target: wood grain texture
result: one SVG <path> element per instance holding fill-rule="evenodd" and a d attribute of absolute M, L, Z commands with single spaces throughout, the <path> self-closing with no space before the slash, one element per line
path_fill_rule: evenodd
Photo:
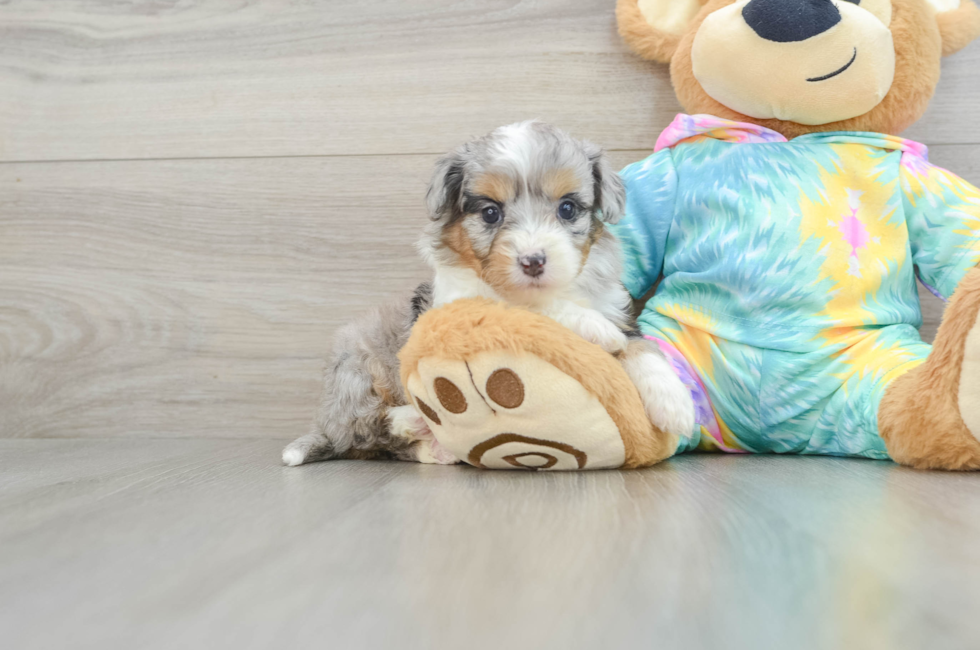
<path fill-rule="evenodd" d="M 425 219 L 421 203 L 434 156 L 356 156 L 312 158 L 0 164 L 0 394 L 0 437 L 287 437 L 305 432 L 316 402 L 321 365 L 336 327 L 379 302 L 405 293 L 429 275 L 412 246 Z M 934 148 L 933 159 L 980 183 L 980 147 L 944 146 Z M 941 316 L 942 303 L 923 291 L 924 336 L 932 338 Z M 617 168 L 646 156 L 646 151 L 613 152 Z"/>
<path fill-rule="evenodd" d="M 288 436 L 305 431 L 315 406 L 321 362 L 336 326 L 385 299 L 409 291 L 427 274 L 413 247 L 425 218 L 421 204 L 432 157 L 359 157 L 357 158 L 163 161 L 5 165 L 0 180 L 0 318 L 0 394 L 5 395 L 0 424 L 4 436 Z"/>
<path fill-rule="evenodd" d="M 0 160 L 131 159 L 139 158 L 436 153 L 501 124 L 537 116 L 615 149 L 651 148 L 660 132 L 678 110 L 666 68 L 632 56 L 616 34 L 612 0 L 416 0 L 412 2 L 337 0 L 325 3 L 204 0 L 193 2 L 117 2 L 109 0 L 9 1 L 0 5 Z M 980 87 L 974 74 L 980 64 L 980 45 L 974 44 L 945 62 L 941 86 L 927 116 L 909 131 L 909 136 L 930 143 L 980 142 Z"/>
<path fill-rule="evenodd" d="M 973 476 L 910 471 L 887 462 L 817 458 L 685 456 L 648 470 L 540 474 L 374 462 L 333 462 L 288 469 L 278 465 L 279 441 L 161 440 L 68 441 L 4 440 L 0 442 L 0 620 L 5 646 L 29 650 L 55 648 L 410 648 L 792 648 L 800 650 L 850 648 L 968 648 L 980 646 L 980 545 L 980 501 Z"/>

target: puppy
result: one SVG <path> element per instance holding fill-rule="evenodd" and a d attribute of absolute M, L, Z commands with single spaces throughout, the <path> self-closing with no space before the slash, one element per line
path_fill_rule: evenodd
<path fill-rule="evenodd" d="M 597 146 L 575 139 L 548 124 L 532 121 L 502 127 L 483 137 L 464 144 L 439 161 L 425 200 L 431 220 L 418 244 L 422 255 L 434 270 L 433 282 L 421 285 L 412 297 L 383 307 L 339 332 L 332 361 L 325 373 L 323 392 L 313 431 L 284 448 L 283 463 L 293 465 L 333 458 L 390 458 L 435 463 L 458 463 L 456 458 L 440 447 L 400 387 L 397 353 L 406 342 L 413 322 L 426 310 L 462 298 L 483 297 L 519 305 L 548 316 L 611 353 L 617 355 L 640 393 L 647 415 L 656 426 L 671 433 L 689 435 L 694 425 L 694 405 L 689 393 L 657 347 L 638 335 L 630 314 L 630 297 L 620 282 L 619 243 L 604 225 L 618 221 L 625 208 L 625 188 Z"/>

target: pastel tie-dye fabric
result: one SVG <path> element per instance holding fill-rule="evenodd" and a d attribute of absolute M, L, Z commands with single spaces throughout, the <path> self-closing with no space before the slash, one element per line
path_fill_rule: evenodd
<path fill-rule="evenodd" d="M 980 191 L 953 174 L 929 163 L 926 146 L 889 135 L 852 132 L 813 133 L 790 140 L 766 128 L 700 115 L 680 115 L 660 137 L 654 154 L 620 172 L 627 187 L 627 215 L 614 228 L 625 251 L 624 283 L 635 298 L 644 295 L 662 275 L 661 283 L 639 319 L 642 331 L 660 345 L 696 398 L 699 426 L 679 442 L 678 452 L 698 448 L 731 451 L 804 453 L 888 457 L 877 430 L 877 406 L 889 382 L 922 362 L 931 348 L 918 337 L 921 315 L 915 284 L 916 275 L 937 294 L 948 299 L 967 270 L 980 262 Z"/>

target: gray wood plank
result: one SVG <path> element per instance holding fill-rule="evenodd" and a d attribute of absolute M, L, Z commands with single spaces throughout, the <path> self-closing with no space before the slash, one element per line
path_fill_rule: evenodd
<path fill-rule="evenodd" d="M 535 474 L 387 463 L 337 462 L 290 468 L 278 466 L 279 441 L 159 440 L 1 440 L 0 445 L 0 622 L 7 646 L 22 648 L 246 648 L 291 647 L 382 648 L 582 648 L 603 647 L 714 648 L 968 648 L 980 644 L 980 622 L 972 615 L 980 604 L 980 495 L 977 476 L 910 471 L 886 462 L 812 458 L 685 456 L 648 470 L 561 474 Z"/>
<path fill-rule="evenodd" d="M 533 117 L 546 119 L 616 149 L 649 148 L 679 108 L 665 68 L 632 56 L 616 34 L 613 0 L 537 0 L 533 2 L 431 0 L 400 2 L 333 0 L 327 5 L 303 2 L 249 2 L 124 3 L 102 0 L 44 3 L 24 1 L 0 3 L 0 160 L 130 159 L 135 158 L 351 154 L 436 153 L 501 124 Z M 908 135 L 929 143 L 980 142 L 980 45 L 975 44 L 944 63 L 944 79 L 928 114 Z"/>
<path fill-rule="evenodd" d="M 320 367 L 335 327 L 383 300 L 411 290 L 427 274 L 413 247 L 425 218 L 421 203 L 433 157 L 387 157 L 7 165 L 0 177 L 0 348 L 5 362 L 0 364 L 0 436 L 179 436 L 286 437 L 305 431 L 314 409 Z"/>
<path fill-rule="evenodd" d="M 381 301 L 408 290 L 428 275 L 412 246 L 425 219 L 420 204 L 434 156 L 367 156 L 328 158 L 9 164 L 0 167 L 0 372 L 0 437 L 142 436 L 289 437 L 305 431 L 314 409 L 321 363 L 337 326 Z M 980 146 L 935 147 L 932 158 L 980 183 Z M 931 337 L 941 316 L 942 303 L 924 293 L 925 336 Z M 613 152 L 613 162 L 619 167 L 647 155 L 645 151 Z"/>

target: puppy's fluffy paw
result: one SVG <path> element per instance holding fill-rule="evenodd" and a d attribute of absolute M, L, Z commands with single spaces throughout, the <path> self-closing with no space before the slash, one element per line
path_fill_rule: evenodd
<path fill-rule="evenodd" d="M 653 424 L 662 430 L 678 436 L 690 436 L 695 426 L 695 411 L 694 402 L 689 390 L 675 373 L 666 359 L 658 353 L 648 352 L 631 357 L 624 361 L 624 366 L 638 390 L 645 407 L 646 414 Z"/>
<path fill-rule="evenodd" d="M 619 353 L 626 349 L 627 343 L 627 337 L 617 326 L 597 312 L 592 310 L 584 310 L 571 318 L 564 324 L 577 334 L 586 340 L 598 345 L 611 354 Z"/>
<path fill-rule="evenodd" d="M 454 464 L 460 462 L 457 457 L 440 445 L 424 420 L 413 405 L 392 408 L 387 415 L 390 429 L 393 436 L 406 437 L 419 442 L 414 446 L 417 454 L 416 460 L 421 463 L 436 464 Z"/>
<path fill-rule="evenodd" d="M 647 396 L 644 401 L 647 414 L 656 427 L 678 436 L 690 436 L 695 426 L 694 403 L 687 389 L 675 375 L 673 380 L 666 379 L 660 387 Z"/>
<path fill-rule="evenodd" d="M 432 437 L 429 427 L 414 406 L 407 405 L 392 408 L 388 411 L 387 418 L 391 435 L 397 437 L 405 437 L 415 440 L 427 439 Z"/>
<path fill-rule="evenodd" d="M 457 457 L 438 443 L 434 436 L 425 440 L 420 440 L 417 446 L 417 459 L 419 463 L 436 464 L 455 464 L 461 462 Z"/>

